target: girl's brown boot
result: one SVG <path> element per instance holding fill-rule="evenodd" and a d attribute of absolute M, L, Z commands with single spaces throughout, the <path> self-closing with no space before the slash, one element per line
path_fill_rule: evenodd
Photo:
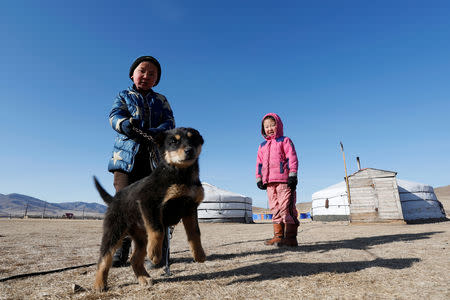
<path fill-rule="evenodd" d="M 298 225 L 296 224 L 286 224 L 284 238 L 281 239 L 281 241 L 277 243 L 277 246 L 281 247 L 285 246 L 290 247 L 296 247 L 298 246 L 297 235 Z"/>
<path fill-rule="evenodd" d="M 284 235 L 284 225 L 283 223 L 279 224 L 275 223 L 273 224 L 274 232 L 274 237 L 271 239 L 264 242 L 265 245 L 273 245 L 280 242 L 282 239 Z"/>

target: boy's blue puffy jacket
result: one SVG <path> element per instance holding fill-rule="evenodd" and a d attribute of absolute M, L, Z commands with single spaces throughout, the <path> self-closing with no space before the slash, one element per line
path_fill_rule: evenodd
<path fill-rule="evenodd" d="M 135 141 L 124 134 L 121 125 L 125 120 L 133 119 L 132 124 L 138 124 L 141 129 L 148 130 L 152 128 L 161 131 L 172 129 L 175 127 L 175 123 L 172 110 L 165 96 L 151 90 L 148 94 L 144 97 L 132 87 L 127 90 L 121 91 L 114 101 L 109 117 L 110 123 L 113 129 L 118 133 L 115 140 L 114 147 L 111 159 L 109 160 L 108 169 L 110 172 L 121 171 L 128 173 L 133 169 L 135 157 L 139 150 L 140 144 Z"/>

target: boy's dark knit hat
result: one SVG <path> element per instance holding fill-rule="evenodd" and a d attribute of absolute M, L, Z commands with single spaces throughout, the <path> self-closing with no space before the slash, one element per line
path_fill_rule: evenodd
<path fill-rule="evenodd" d="M 161 67 L 157 59 L 151 56 L 141 56 L 134 61 L 130 68 L 129 73 L 129 75 L 130 79 L 133 75 L 135 68 L 141 63 L 145 61 L 147 61 L 153 64 L 157 67 L 158 72 L 157 77 L 157 79 L 154 85 L 155 86 L 159 83 L 161 75 Z"/>

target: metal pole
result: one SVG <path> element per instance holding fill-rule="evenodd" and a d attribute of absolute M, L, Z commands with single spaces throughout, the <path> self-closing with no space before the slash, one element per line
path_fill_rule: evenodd
<path fill-rule="evenodd" d="M 42 216 L 42 219 L 45 218 L 45 214 L 47 203 L 46 201 L 44 204 L 44 208 Z"/>
<path fill-rule="evenodd" d="M 28 199 L 27 201 L 24 214 L 24 218 L 27 218 L 28 202 L 29 204 Z"/>
<path fill-rule="evenodd" d="M 166 229 L 166 237 L 165 237 L 167 242 L 166 257 L 165 265 L 164 269 L 166 277 L 167 276 L 171 276 L 169 260 L 170 250 L 170 240 L 172 236 L 172 230 L 171 226 L 168 226 Z"/>
<path fill-rule="evenodd" d="M 345 169 L 345 176 L 347 192 L 349 205 L 351 204 L 351 202 L 350 191 L 348 178 L 346 165 L 345 156 L 344 148 L 342 142 L 340 142 L 341 150 L 343 154 L 343 157 Z"/>

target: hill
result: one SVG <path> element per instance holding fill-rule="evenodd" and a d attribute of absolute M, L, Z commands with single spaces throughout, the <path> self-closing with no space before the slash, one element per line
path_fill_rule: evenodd
<path fill-rule="evenodd" d="M 434 188 L 435 193 L 438 199 L 443 205 L 446 212 L 446 215 L 449 216 L 450 214 L 450 185 L 448 185 L 446 186 Z"/>
<path fill-rule="evenodd" d="M 106 211 L 107 206 L 96 203 L 77 202 L 59 203 L 51 203 L 32 197 L 20 194 L 15 193 L 7 195 L 0 194 L 0 216 L 5 217 L 5 216 L 20 217 L 25 215 L 32 217 L 42 217 L 43 215 L 46 217 L 60 217 L 66 213 L 72 213 L 76 217 L 101 217 Z"/>

